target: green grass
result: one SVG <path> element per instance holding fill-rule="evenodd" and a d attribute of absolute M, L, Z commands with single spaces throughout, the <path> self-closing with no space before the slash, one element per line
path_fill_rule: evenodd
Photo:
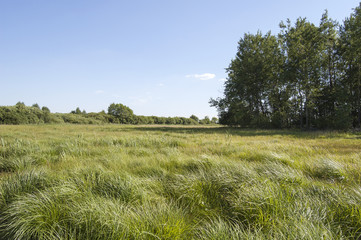
<path fill-rule="evenodd" d="M 77 125 L 28 125 L 24 126 L 0 126 L 0 239 L 182 239 L 359 239 L 361 235 L 361 134 L 347 132 L 313 132 L 266 130 L 247 130 L 218 127 L 121 126 L 117 125 L 90 126 Z"/>

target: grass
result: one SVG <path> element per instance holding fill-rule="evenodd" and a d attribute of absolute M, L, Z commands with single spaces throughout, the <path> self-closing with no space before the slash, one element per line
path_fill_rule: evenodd
<path fill-rule="evenodd" d="M 218 127 L 177 127 L 105 125 L 101 126 L 65 125 L 28 125 L 24 126 L 0 126 L 0 239 L 209 239 L 361 239 L 361 134 L 346 132 L 313 132 L 266 130 L 249 130 Z"/>

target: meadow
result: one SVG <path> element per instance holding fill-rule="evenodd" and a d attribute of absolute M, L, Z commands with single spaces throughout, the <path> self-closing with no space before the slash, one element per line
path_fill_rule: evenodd
<path fill-rule="evenodd" d="M 361 133 L 322 131 L 307 132 L 286 130 L 253 130 L 219 127 L 100 125 L 63 125 L 28 125 L 12 126 L 0 125 L 0 239 L 210 239 L 360 239 L 361 232 Z"/>

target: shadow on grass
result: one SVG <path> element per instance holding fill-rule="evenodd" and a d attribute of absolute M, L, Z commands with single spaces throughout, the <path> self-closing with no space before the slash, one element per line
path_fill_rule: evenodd
<path fill-rule="evenodd" d="M 149 126 L 144 125 L 142 126 L 138 126 L 131 129 L 136 130 L 154 132 L 177 133 L 196 134 L 220 134 L 242 136 L 273 136 L 277 135 L 298 137 L 305 138 L 310 138 L 317 137 L 321 134 L 325 134 L 325 132 L 308 132 L 297 130 L 281 130 L 253 129 L 237 128 L 233 127 L 211 126 L 212 127 L 204 126 L 201 127 L 197 126 L 189 126 L 191 127 L 185 126 L 153 126 L 155 125 Z"/>
<path fill-rule="evenodd" d="M 172 125 L 168 126 L 162 125 L 163 126 L 151 125 L 144 125 L 140 126 L 136 126 L 129 131 L 135 130 L 144 131 L 155 132 L 176 133 L 199 134 L 221 134 L 237 136 L 255 137 L 258 136 L 280 136 L 309 139 L 328 139 L 333 138 L 356 139 L 361 139 L 361 134 L 359 133 L 343 131 L 331 130 L 312 130 L 288 129 L 260 129 L 242 128 L 236 127 L 214 126 L 182 126 Z"/>

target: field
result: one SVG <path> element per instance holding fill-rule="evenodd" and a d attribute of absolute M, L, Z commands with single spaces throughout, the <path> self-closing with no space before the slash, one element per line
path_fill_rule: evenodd
<path fill-rule="evenodd" d="M 247 130 L 216 127 L 189 127 L 96 125 L 42 125 L 4 126 L 0 127 L 0 239 L 221 239 L 357 239 L 361 237 L 361 134 L 330 132 L 312 132 L 265 130 Z"/>

